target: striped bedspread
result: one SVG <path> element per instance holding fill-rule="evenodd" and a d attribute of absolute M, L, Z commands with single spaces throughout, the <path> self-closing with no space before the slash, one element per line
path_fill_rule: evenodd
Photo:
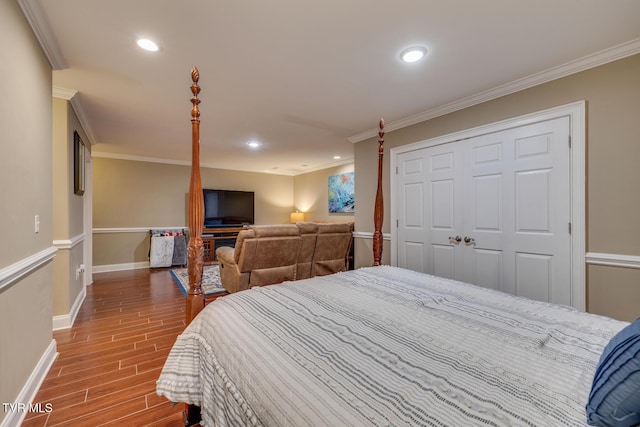
<path fill-rule="evenodd" d="M 586 426 L 585 407 L 593 375 L 601 352 L 608 340 L 628 323 L 576 311 L 571 308 L 522 299 L 490 290 L 393 267 L 381 266 L 248 290 L 217 299 L 204 310 L 177 339 L 157 383 L 157 393 L 173 401 L 201 405 L 205 426 L 454 426 Z"/>

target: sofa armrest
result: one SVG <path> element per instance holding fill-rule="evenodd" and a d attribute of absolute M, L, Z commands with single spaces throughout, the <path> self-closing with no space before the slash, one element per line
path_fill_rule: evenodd
<path fill-rule="evenodd" d="M 226 246 L 222 246 L 216 249 L 216 256 L 219 262 L 224 264 L 231 265 L 236 264 L 234 256 L 235 249 L 232 247 Z"/>

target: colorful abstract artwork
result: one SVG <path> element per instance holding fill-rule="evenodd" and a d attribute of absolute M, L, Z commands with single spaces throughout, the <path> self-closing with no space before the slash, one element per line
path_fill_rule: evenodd
<path fill-rule="evenodd" d="M 355 209 L 354 172 L 349 172 L 344 174 L 329 176 L 328 181 L 328 195 L 329 213 L 353 213 Z"/>

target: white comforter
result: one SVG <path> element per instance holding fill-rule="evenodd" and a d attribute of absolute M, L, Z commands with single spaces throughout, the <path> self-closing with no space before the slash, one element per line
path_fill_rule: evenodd
<path fill-rule="evenodd" d="M 533 426 L 586 425 L 585 407 L 593 375 L 602 350 L 610 338 L 627 324 L 565 307 L 527 300 L 470 285 L 387 266 L 381 266 L 254 289 L 217 299 L 196 318 L 175 343 L 157 383 L 157 392 L 173 401 L 201 405 L 205 426 L 263 425 L 268 426 L 489 426 Z"/>

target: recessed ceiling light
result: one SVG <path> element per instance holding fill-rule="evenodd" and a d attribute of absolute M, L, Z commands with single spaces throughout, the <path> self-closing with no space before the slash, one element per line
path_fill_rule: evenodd
<path fill-rule="evenodd" d="M 418 61 L 423 58 L 426 53 L 426 49 L 423 47 L 410 47 L 401 52 L 401 59 L 405 62 L 411 63 Z"/>
<path fill-rule="evenodd" d="M 333 159 L 337 160 L 341 159 L 341 156 L 335 155 L 337 156 L 333 156 Z"/>
<path fill-rule="evenodd" d="M 261 145 L 262 144 L 258 141 L 252 140 L 253 141 L 248 141 L 247 144 L 250 148 L 255 149 L 259 148 Z"/>
<path fill-rule="evenodd" d="M 139 39 L 137 42 L 138 46 L 145 50 L 153 52 L 158 51 L 159 49 L 158 45 L 154 42 L 148 39 Z"/>

